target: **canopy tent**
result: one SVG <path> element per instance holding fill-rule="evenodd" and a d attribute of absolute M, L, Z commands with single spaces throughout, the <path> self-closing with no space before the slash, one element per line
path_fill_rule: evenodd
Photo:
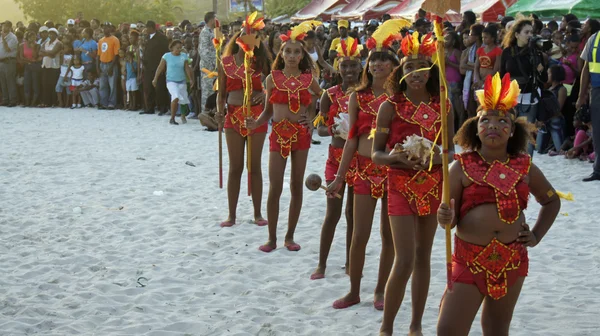
<path fill-rule="evenodd" d="M 288 15 L 282 15 L 272 19 L 271 22 L 275 24 L 289 24 L 291 21 Z"/>
<path fill-rule="evenodd" d="M 388 12 L 392 18 L 403 18 L 412 21 L 416 19 L 419 9 L 421 9 L 424 0 L 407 0 L 400 4 Z M 454 23 L 460 23 L 462 20 L 462 15 L 453 11 L 448 11 L 445 16 L 444 20 Z"/>
<path fill-rule="evenodd" d="M 342 19 L 364 21 L 364 20 L 377 19 L 394 7 L 398 6 L 402 0 L 353 0 L 338 13 L 333 15 L 333 19 Z"/>
<path fill-rule="evenodd" d="M 327 21 L 331 19 L 331 15 L 336 9 L 339 11 L 348 4 L 348 0 L 312 0 L 308 5 L 300 10 L 292 16 L 291 21 L 298 21 L 311 20 L 316 18 L 320 16 L 322 20 Z M 330 9 L 332 11 L 328 13 Z"/>
<path fill-rule="evenodd" d="M 470 10 L 474 12 L 478 16 L 482 22 L 498 22 L 505 16 L 506 8 L 511 6 L 517 2 L 517 0 L 477 0 L 467 1 L 463 0 L 461 3 L 461 11 L 464 12 Z"/>
<path fill-rule="evenodd" d="M 507 15 L 515 16 L 518 12 L 526 15 L 534 13 L 543 18 L 550 18 L 559 17 L 571 13 L 580 18 L 590 17 L 591 18 L 600 18 L 600 7 L 597 0 L 520 0 L 508 8 Z"/>

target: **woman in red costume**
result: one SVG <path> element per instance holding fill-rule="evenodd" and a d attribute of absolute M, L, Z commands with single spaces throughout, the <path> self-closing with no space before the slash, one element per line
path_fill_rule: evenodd
<path fill-rule="evenodd" d="M 260 226 L 268 224 L 261 214 L 262 189 L 263 185 L 261 163 L 262 151 L 268 127 L 266 124 L 252 131 L 245 127 L 245 120 L 247 113 L 244 103 L 244 94 L 246 83 L 244 60 L 245 55 L 244 51 L 236 42 L 239 36 L 255 34 L 264 27 L 263 18 L 256 19 L 256 14 L 251 14 L 243 24 L 243 30 L 236 33 L 227 45 L 223 54 L 222 62 L 218 62 L 218 101 L 216 117 L 220 125 L 223 125 L 223 116 L 225 133 L 229 157 L 229 169 L 227 185 L 229 212 L 229 216 L 227 220 L 221 223 L 221 227 L 229 227 L 236 224 L 236 213 L 239 196 L 242 173 L 244 169 L 244 153 L 247 139 L 251 138 L 251 192 L 254 209 L 254 223 Z M 252 68 L 248 70 L 252 73 L 252 103 L 251 112 L 253 116 L 258 117 L 263 111 L 265 98 L 262 86 L 262 78 L 269 75 L 271 64 L 265 48 L 261 42 L 254 52 L 255 56 Z"/>
<path fill-rule="evenodd" d="M 382 212 L 380 223 L 380 230 L 382 242 L 378 279 L 375 290 L 374 301 L 374 308 L 382 311 L 385 287 L 393 261 L 393 246 L 387 213 L 387 166 L 374 164 L 371 159 L 372 149 L 372 141 L 369 137 L 375 122 L 380 105 L 388 99 L 384 86 L 388 77 L 399 63 L 397 57 L 389 47 L 396 39 L 396 35 L 404 25 L 404 20 L 388 20 L 378 28 L 367 42 L 367 47 L 370 51 L 362 77 L 361 83 L 350 96 L 348 112 L 350 119 L 350 131 L 343 151 L 342 158 L 335 180 L 328 187 L 329 195 L 340 190 L 356 153 L 357 167 L 354 188 L 354 226 L 349 259 L 350 291 L 347 295 L 333 303 L 334 309 L 343 309 L 360 303 L 360 287 L 364 264 L 366 248 L 370 236 L 377 201 L 381 198 Z"/>
<path fill-rule="evenodd" d="M 269 176 L 270 187 L 267 203 L 267 211 L 269 234 L 268 242 L 258 248 L 264 252 L 270 252 L 276 249 L 279 202 L 283 187 L 283 183 L 287 158 L 291 156 L 291 178 L 290 183 L 291 197 L 288 221 L 288 231 L 285 238 L 284 246 L 291 251 L 299 251 L 301 247 L 294 240 L 294 234 L 302 206 L 303 188 L 303 182 L 309 148 L 311 143 L 310 127 L 305 126 L 306 120 L 310 120 L 315 116 L 310 116 L 307 108 L 311 103 L 313 93 L 321 96 L 322 90 L 312 74 L 313 68 L 313 62 L 304 47 L 303 39 L 307 31 L 313 29 L 314 22 L 304 22 L 281 37 L 284 42 L 274 62 L 271 73 L 266 79 L 266 96 L 267 102 L 264 110 L 258 119 L 247 118 L 246 122 L 249 129 L 255 129 L 267 124 L 268 120 L 273 118 L 272 131 L 270 135 Z"/>
<path fill-rule="evenodd" d="M 434 143 L 441 144 L 441 117 L 438 72 L 438 67 L 432 64 L 432 58 L 436 50 L 434 37 L 429 32 L 420 42 L 418 32 L 405 37 L 401 44 L 402 60 L 388 81 L 388 88 L 393 95 L 381 106 L 375 131 L 373 150 L 373 162 L 390 166 L 388 181 L 388 212 L 394 244 L 395 260 L 386 288 L 384 315 L 380 331 L 382 335 L 392 335 L 395 318 L 403 300 L 407 283 L 412 274 L 412 319 L 409 328 L 409 335 L 421 335 L 421 324 L 429 289 L 432 247 L 437 225 L 436 210 L 441 202 L 442 182 L 442 160 L 436 144 L 432 144 L 431 156 L 428 152 L 425 158 L 409 158 L 407 152 L 399 149 L 396 145 L 402 145 L 409 136 L 417 135 Z M 448 138 L 450 144 L 453 136 L 453 119 L 450 114 L 447 122 L 449 133 Z M 391 156 L 387 151 L 397 148 Z"/>
<path fill-rule="evenodd" d="M 446 292 L 441 304 L 441 309 L 437 329 L 439 335 L 468 335 L 473 321 L 482 303 L 484 307 L 481 318 L 484 335 L 508 335 L 513 312 L 528 271 L 529 261 L 527 247 L 535 247 L 550 229 L 560 209 L 560 200 L 556 192 L 540 170 L 526 153 L 527 142 L 533 140 L 531 133 L 532 125 L 515 118 L 516 113 L 514 109 L 519 93 L 517 80 L 511 82 L 508 74 L 501 80 L 497 73 L 493 78 L 488 76 L 482 90 L 476 93 L 481 104 L 477 116 L 466 121 L 457 134 L 455 142 L 467 151 L 457 156 L 449 171 L 451 204 L 442 204 L 438 211 L 438 220 L 441 226 L 457 226 L 452 267 L 453 290 Z M 535 225 L 531 231 L 523 213 L 527 205 L 530 192 L 542 206 Z"/>
<path fill-rule="evenodd" d="M 350 37 L 345 40 L 342 40 L 337 49 L 338 55 L 336 64 L 338 65 L 340 84 L 330 88 L 323 93 L 320 102 L 320 112 L 315 124 L 318 128 L 319 136 L 331 136 L 331 143 L 329 147 L 329 153 L 325 169 L 325 179 L 328 185 L 334 181 L 341 160 L 346 137 L 341 134 L 335 118 L 342 114 L 348 114 L 349 89 L 357 85 L 361 70 L 360 48 L 357 40 Z M 316 270 L 311 276 L 312 280 L 324 278 L 327 260 L 337 225 L 342 214 L 343 199 L 330 196 L 327 200 L 327 207 L 324 221 L 321 232 L 319 263 Z M 354 161 L 345 177 L 345 183 L 348 187 L 348 199 L 346 203 L 346 218 L 347 224 L 346 247 L 346 270 L 348 274 L 349 266 L 348 261 L 353 229 L 353 189 L 355 174 L 355 163 Z M 344 185 L 340 190 L 340 194 L 344 195 Z"/>

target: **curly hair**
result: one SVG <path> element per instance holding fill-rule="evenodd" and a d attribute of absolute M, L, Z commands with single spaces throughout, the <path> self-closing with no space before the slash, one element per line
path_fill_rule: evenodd
<path fill-rule="evenodd" d="M 533 134 L 536 129 L 535 125 L 521 119 L 518 119 L 513 122 L 513 134 L 509 139 L 507 145 L 507 153 L 512 156 L 517 155 L 523 152 L 526 152 L 528 143 L 529 142 L 533 144 L 535 142 Z M 478 150 L 482 147 L 482 143 L 478 135 L 478 125 L 479 117 L 475 116 L 465 121 L 462 127 L 459 129 L 454 138 L 454 143 L 458 145 L 465 150 L 469 150 L 474 151 Z"/>
<path fill-rule="evenodd" d="M 394 67 L 400 66 L 400 63 L 396 56 L 392 53 L 388 53 L 387 51 L 372 51 L 369 55 L 366 61 L 366 64 L 361 75 L 360 84 L 353 89 L 356 92 L 364 90 L 371 87 L 373 82 L 373 77 L 369 71 L 369 64 L 371 61 L 375 61 L 379 60 L 384 61 L 390 60 L 394 65 Z"/>
<path fill-rule="evenodd" d="M 406 91 L 407 87 L 406 81 L 404 79 L 401 83 L 400 81 L 404 76 L 403 68 L 402 63 L 400 66 L 396 67 L 386 82 L 385 87 L 390 95 L 393 95 L 402 92 Z M 430 76 L 426 84 L 426 88 L 429 93 L 433 96 L 439 96 L 440 92 L 439 77 L 439 69 L 437 65 L 433 65 L 430 71 L 429 69 Z"/>
<path fill-rule="evenodd" d="M 301 72 L 306 73 L 313 72 L 315 66 L 310 56 L 306 50 L 305 45 L 303 41 L 296 41 L 301 44 L 301 48 L 303 55 L 302 60 L 300 61 L 298 66 Z M 284 70 L 285 64 L 283 57 L 283 53 L 285 48 L 285 43 L 284 43 L 278 53 L 272 66 L 272 70 Z"/>
<path fill-rule="evenodd" d="M 271 58 L 265 47 L 261 41 L 258 48 L 255 48 L 254 52 L 255 56 L 253 65 L 258 71 L 263 73 L 266 77 L 269 75 L 271 67 Z M 239 38 L 242 32 L 239 31 L 233 35 L 233 36 L 226 45 L 222 55 L 223 57 L 227 56 L 231 56 L 237 54 L 240 49 L 236 42 L 237 38 Z"/>

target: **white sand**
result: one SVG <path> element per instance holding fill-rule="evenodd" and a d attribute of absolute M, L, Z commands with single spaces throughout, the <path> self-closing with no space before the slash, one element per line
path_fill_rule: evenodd
<path fill-rule="evenodd" d="M 0 109 L 0 335 L 376 335 L 383 315 L 372 307 L 380 243 L 377 221 L 369 244 L 360 305 L 338 312 L 330 305 L 349 290 L 349 282 L 344 273 L 345 220 L 340 223 L 330 258 L 326 280 L 308 280 L 317 263 L 320 227 L 325 211 L 324 193 L 305 191 L 304 206 L 295 238 L 304 248 L 296 254 L 281 248 L 269 255 L 256 250 L 267 239 L 267 228 L 251 225 L 252 208 L 243 183 L 237 226 L 223 229 L 217 224 L 226 217 L 226 191 L 218 189 L 217 166 L 217 134 L 203 131 L 196 120 L 187 125 L 169 126 L 167 117 L 143 116 L 127 111 Z M 539 246 L 531 250 L 531 268 L 512 323 L 512 335 L 598 335 L 600 331 L 600 248 L 598 215 L 600 183 L 584 183 L 579 180 L 591 172 L 591 164 L 537 155 L 534 160 L 558 190 L 573 192 L 577 202 L 564 202 L 558 221 Z M 425 335 L 434 335 L 439 303 L 445 284 L 443 231 L 438 230 L 434 247 L 430 295 L 423 322 Z M 323 174 L 327 144 L 311 148 L 307 172 Z M 396 335 L 406 334 L 410 320 L 410 293 L 396 320 Z M 279 237 L 284 237 L 290 192 L 286 189 L 282 198 Z M 532 224 L 540 207 L 532 200 L 527 217 Z M 479 317 L 474 323 L 471 335 L 481 335 Z M 263 166 L 266 177 L 267 153 L 265 148 Z M 73 212 L 74 207 L 82 207 L 82 213 Z M 154 191 L 164 191 L 162 196 L 153 195 Z M 194 163 L 196 167 L 185 165 L 186 160 Z"/>

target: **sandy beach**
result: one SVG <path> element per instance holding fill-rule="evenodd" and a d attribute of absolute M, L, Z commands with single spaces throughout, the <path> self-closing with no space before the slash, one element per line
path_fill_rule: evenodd
<path fill-rule="evenodd" d="M 308 279 L 317 264 L 320 228 L 325 212 L 325 193 L 304 190 L 304 204 L 295 240 L 304 247 L 297 253 L 280 248 L 269 255 L 257 250 L 267 240 L 267 228 L 251 224 L 252 207 L 243 182 L 238 213 L 238 225 L 221 229 L 218 224 L 226 218 L 226 189 L 218 189 L 217 133 L 205 132 L 196 119 L 186 125 L 170 126 L 167 117 L 120 111 L 0 108 L 0 310 L 0 335 L 271 335 L 377 335 L 383 313 L 373 309 L 373 292 L 376 280 L 380 245 L 378 220 L 373 226 L 364 273 L 361 304 L 339 312 L 331 307 L 333 301 L 345 295 L 350 285 L 342 267 L 345 261 L 345 219 L 339 223 L 325 279 L 314 281 Z M 557 190 L 574 193 L 575 202 L 563 202 L 560 216 L 540 245 L 530 250 L 531 268 L 512 321 L 511 336 L 600 335 L 600 220 L 600 183 L 580 181 L 592 171 L 591 164 L 562 158 L 536 155 L 534 160 Z M 433 250 L 431 286 L 423 323 L 424 335 L 435 335 L 438 309 L 446 281 L 443 230 L 438 230 Z M 310 150 L 307 173 L 323 174 L 327 151 L 327 138 Z M 410 318 L 410 296 L 408 292 L 395 324 L 395 335 L 406 335 Z M 290 194 L 287 187 L 282 194 L 279 239 L 285 235 Z M 262 213 L 266 215 L 268 143 L 263 153 L 264 192 Z M 533 225 L 540 207 L 532 196 L 526 218 Z M 474 323 L 470 335 L 481 335 L 479 316 Z M 225 154 L 225 179 L 228 160 Z"/>

